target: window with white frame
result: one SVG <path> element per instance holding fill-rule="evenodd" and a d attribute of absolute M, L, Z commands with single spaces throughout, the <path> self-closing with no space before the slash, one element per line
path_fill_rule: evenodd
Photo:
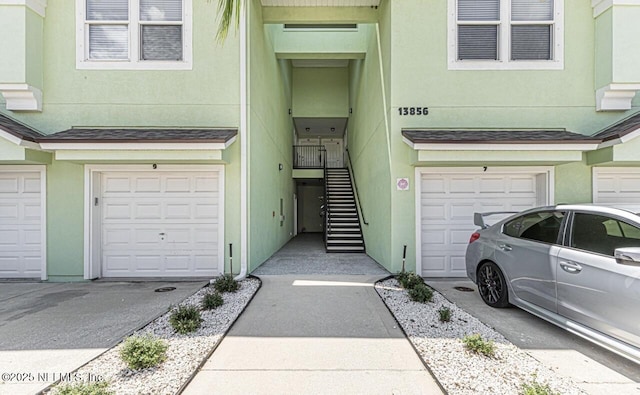
<path fill-rule="evenodd" d="M 191 67 L 191 35 L 190 16 L 191 0 L 77 0 L 79 24 L 77 43 L 78 68 L 133 69 L 183 69 Z"/>
<path fill-rule="evenodd" d="M 562 53 L 563 49 L 563 0 L 449 0 L 450 14 L 449 39 L 449 67 L 455 69 L 559 69 L 563 67 Z"/>

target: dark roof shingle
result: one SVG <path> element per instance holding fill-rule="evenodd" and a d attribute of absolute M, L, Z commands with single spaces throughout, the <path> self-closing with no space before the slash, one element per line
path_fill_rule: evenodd
<path fill-rule="evenodd" d="M 13 135 L 24 140 L 35 142 L 44 135 L 38 131 L 32 128 L 25 125 L 18 121 L 6 116 L 7 115 L 0 114 L 0 128 L 8 133 Z"/>
<path fill-rule="evenodd" d="M 639 112 L 608 127 L 595 134 L 593 137 L 606 141 L 622 137 L 623 136 L 636 130 L 640 129 L 640 112 Z"/>
<path fill-rule="evenodd" d="M 44 142 L 69 142 L 84 143 L 107 142 L 146 142 L 150 143 L 157 142 L 172 142 L 225 143 L 237 135 L 237 129 L 181 129 L 177 128 L 157 129 L 123 129 L 70 129 L 40 138 L 39 141 Z"/>
<path fill-rule="evenodd" d="M 432 130 L 402 129 L 402 135 L 413 143 L 458 143 L 501 144 L 518 143 L 541 144 L 560 143 L 558 144 L 597 143 L 601 139 L 562 130 Z"/>

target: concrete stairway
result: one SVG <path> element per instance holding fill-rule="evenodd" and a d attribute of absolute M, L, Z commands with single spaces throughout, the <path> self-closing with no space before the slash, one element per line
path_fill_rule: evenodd
<path fill-rule="evenodd" d="M 347 169 L 338 168 L 334 169 L 326 169 L 325 180 L 327 188 L 327 211 L 328 215 L 327 238 L 326 252 L 365 252 L 365 248 L 360 223 L 349 173 Z"/>

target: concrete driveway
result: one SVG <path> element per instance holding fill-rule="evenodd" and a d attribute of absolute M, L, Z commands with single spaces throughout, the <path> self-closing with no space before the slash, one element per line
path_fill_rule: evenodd
<path fill-rule="evenodd" d="M 534 357 L 563 375 L 571 378 L 588 393 L 593 394 L 613 393 L 618 394 L 640 394 L 640 366 L 562 329 L 516 307 L 501 309 L 495 309 L 488 306 L 482 301 L 477 291 L 477 287 L 470 280 L 458 280 L 426 279 L 426 283 L 438 291 L 461 308 L 496 330 L 521 349 L 525 350 Z M 461 286 L 471 288 L 474 292 L 464 292 L 454 289 Z"/>
<path fill-rule="evenodd" d="M 101 282 L 79 283 L 22 283 L 12 282 L 0 283 L 0 394 L 31 394 L 43 389 L 62 375 L 76 369 L 117 343 L 124 337 L 167 311 L 170 305 L 179 303 L 205 285 L 206 281 L 172 282 Z M 176 287 L 172 292 L 153 292 L 161 287 Z"/>

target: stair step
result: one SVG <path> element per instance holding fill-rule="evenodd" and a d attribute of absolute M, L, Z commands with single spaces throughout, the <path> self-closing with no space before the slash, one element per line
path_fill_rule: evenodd
<path fill-rule="evenodd" d="M 326 243 L 329 245 L 362 245 L 363 243 L 361 239 L 354 239 L 352 240 L 331 240 Z"/>
<path fill-rule="evenodd" d="M 356 239 L 361 240 L 361 235 L 360 233 L 346 234 L 339 234 L 333 233 L 327 235 L 329 241 L 335 241 L 332 239 L 346 239 L 351 240 Z"/>

